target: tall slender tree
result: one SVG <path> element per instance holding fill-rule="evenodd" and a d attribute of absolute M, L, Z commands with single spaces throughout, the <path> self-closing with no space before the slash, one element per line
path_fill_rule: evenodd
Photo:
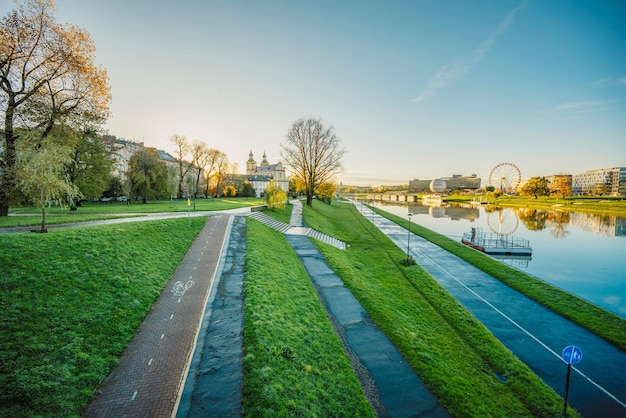
<path fill-rule="evenodd" d="M 169 139 L 170 143 L 175 147 L 174 154 L 175 152 L 175 157 L 179 165 L 178 176 L 178 188 L 177 197 L 180 199 L 186 194 L 184 188 L 184 180 L 186 176 L 191 169 L 193 162 L 189 162 L 185 161 L 188 157 L 192 147 L 186 137 L 182 135 L 174 134 Z"/>

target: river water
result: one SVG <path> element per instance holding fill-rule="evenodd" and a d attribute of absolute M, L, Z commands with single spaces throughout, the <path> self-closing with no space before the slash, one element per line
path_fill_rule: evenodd
<path fill-rule="evenodd" d="M 496 210 L 486 205 L 457 205 L 445 207 L 431 207 L 418 204 L 393 204 L 366 202 L 396 215 L 407 218 L 409 211 L 413 214 L 411 221 L 460 242 L 463 232 L 469 232 L 472 227 L 481 228 L 485 231 L 512 235 L 529 240 L 534 253 L 530 257 L 501 259 L 501 261 L 597 305 L 626 319 L 626 218 L 612 216 L 529 209 L 503 208 Z"/>

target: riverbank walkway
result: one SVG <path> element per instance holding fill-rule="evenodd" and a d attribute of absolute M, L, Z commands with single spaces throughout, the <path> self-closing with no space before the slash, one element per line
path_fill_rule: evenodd
<path fill-rule="evenodd" d="M 626 354 L 604 340 L 541 305 L 452 254 L 414 234 L 409 235 L 408 230 L 377 214 L 365 205 L 353 202 L 362 215 L 385 234 L 403 251 L 409 250 L 410 255 L 469 311 L 491 331 L 493 335 L 497 338 L 561 396 L 565 394 L 567 366 L 560 356 L 565 346 L 576 345 L 583 350 L 583 358 L 581 362 L 572 367 L 568 402 L 585 416 L 602 417 L 626 417 Z"/>

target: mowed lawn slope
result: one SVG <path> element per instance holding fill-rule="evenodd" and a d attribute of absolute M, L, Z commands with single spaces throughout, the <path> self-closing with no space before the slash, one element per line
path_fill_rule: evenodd
<path fill-rule="evenodd" d="M 299 259 L 282 234 L 248 218 L 247 232 L 245 291 L 245 345 L 243 399 L 243 416 L 255 417 L 303 416 L 320 417 L 367 417 L 373 415 L 347 357 L 324 311 L 311 282 Z"/>
<path fill-rule="evenodd" d="M 205 222 L 204 218 L 164 220 L 115 225 L 60 229 L 46 234 L 0 234 L 0 391 L 0 417 L 48 416 L 53 417 L 79 416 L 90 400 L 99 383 L 111 372 L 136 330 Z"/>
<path fill-rule="evenodd" d="M 442 404 L 446 406 L 452 415 L 458 417 L 559 416 L 563 409 L 562 399 L 546 385 L 523 363 L 490 334 L 483 326 L 418 265 L 406 267 L 399 264 L 407 255 L 375 228 L 349 204 L 334 204 L 330 206 L 316 201 L 313 208 L 304 207 L 305 222 L 309 226 L 347 242 L 350 246 L 345 252 L 319 242 L 315 242 L 326 260 L 348 287 L 378 325 L 394 343 Z M 576 412 L 568 409 L 569 414 L 576 417 Z"/>

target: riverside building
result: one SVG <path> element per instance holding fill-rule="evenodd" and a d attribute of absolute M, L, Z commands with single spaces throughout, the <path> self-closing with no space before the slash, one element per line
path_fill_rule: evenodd
<path fill-rule="evenodd" d="M 572 195 L 585 195 L 603 192 L 612 196 L 626 196 L 626 167 L 609 168 L 590 170 L 583 173 L 572 175 Z"/>

